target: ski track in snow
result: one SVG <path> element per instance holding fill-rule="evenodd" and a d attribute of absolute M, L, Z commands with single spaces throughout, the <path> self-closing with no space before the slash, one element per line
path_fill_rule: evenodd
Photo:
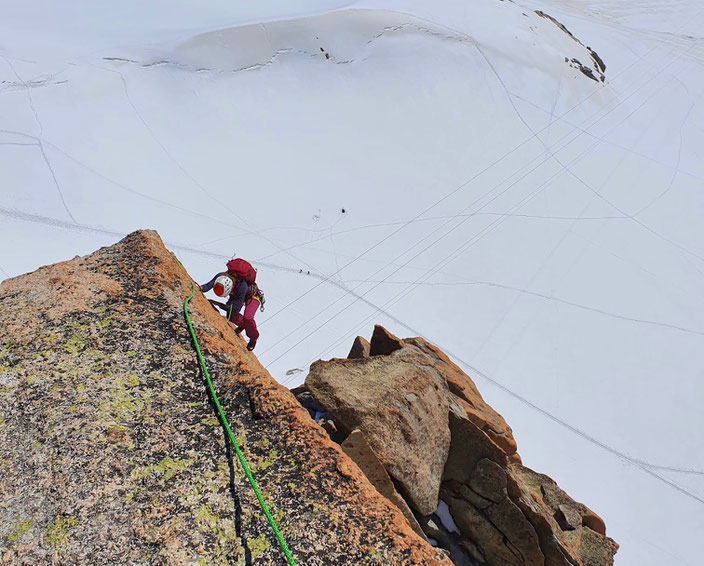
<path fill-rule="evenodd" d="M 154 191 L 153 193 L 136 188 L 142 185 L 131 178 L 127 183 L 108 171 L 100 160 L 94 161 L 75 143 L 64 145 L 68 139 L 45 133 L 41 117 L 48 117 L 44 106 L 35 102 L 46 99 L 47 88 L 67 81 L 56 81 L 60 73 L 43 73 L 24 81 L 12 63 L 39 65 L 35 60 L 3 52 L 2 55 L 17 80 L 0 83 L 0 97 L 15 100 L 13 92 L 24 90 L 31 113 L 21 132 L 16 120 L 12 126 L 0 122 L 1 132 L 19 138 L 0 141 L 3 147 L 27 147 L 27 152 L 35 152 L 45 166 L 70 221 L 14 209 L 11 203 L 0 199 L 0 214 L 8 219 L 54 228 L 61 232 L 121 238 L 127 234 L 119 229 L 120 224 L 102 221 L 113 228 L 77 221 L 68 206 L 82 204 L 64 198 L 64 188 L 70 186 L 60 166 L 73 166 L 108 184 L 105 189 L 116 189 L 140 199 L 140 205 L 150 205 L 154 213 L 177 214 L 192 220 L 196 229 L 207 227 L 202 234 L 184 234 L 184 238 L 197 238 L 202 244 L 178 241 L 173 234 L 166 238 L 167 245 L 181 256 L 191 254 L 190 259 L 221 262 L 229 257 L 217 251 L 228 240 L 247 236 L 261 240 L 263 246 L 257 247 L 259 259 L 253 263 L 292 276 L 294 284 L 280 302 L 289 301 L 262 321 L 268 334 L 284 333 L 259 354 L 269 367 L 276 368 L 285 363 L 301 369 L 280 381 L 290 385 L 306 374 L 301 357 L 307 358 L 331 338 L 334 341 L 310 360 L 334 352 L 353 332 L 381 316 L 416 335 L 423 335 L 414 328 L 420 319 L 417 313 L 409 312 L 406 322 L 393 314 L 402 300 L 406 306 L 414 305 L 416 289 L 431 290 L 421 295 L 434 294 L 435 289 L 496 288 L 497 310 L 483 323 L 485 332 L 473 342 L 475 353 L 469 356 L 469 345 L 444 344 L 431 336 L 439 331 L 433 319 L 423 319 L 431 327 L 428 339 L 436 342 L 476 376 L 491 384 L 504 395 L 698 504 L 704 501 L 690 481 L 704 476 L 701 466 L 695 465 L 697 439 L 686 439 L 695 449 L 689 451 L 670 448 L 655 453 L 661 456 L 654 458 L 633 458 L 631 452 L 652 456 L 641 443 L 635 449 L 631 441 L 640 442 L 633 431 L 621 433 L 621 421 L 613 421 L 618 430 L 618 440 L 608 436 L 600 422 L 589 422 L 587 431 L 578 422 L 585 422 L 583 411 L 572 414 L 569 408 L 554 404 L 547 390 L 545 399 L 539 395 L 542 386 L 539 364 L 525 359 L 526 375 L 539 393 L 523 395 L 524 386 L 512 379 L 496 378 L 500 367 L 507 376 L 517 369 L 509 364 L 512 358 L 526 354 L 523 344 L 534 331 L 537 336 L 550 340 L 537 321 L 544 304 L 564 305 L 561 313 L 567 318 L 572 308 L 597 315 L 591 331 L 613 332 L 617 344 L 622 337 L 643 336 L 641 328 L 661 329 L 673 337 L 672 344 L 704 336 L 704 329 L 667 321 L 667 313 L 680 313 L 686 304 L 701 308 L 702 299 L 693 289 L 696 275 L 704 276 L 704 269 L 696 238 L 700 231 L 680 231 L 666 220 L 660 209 L 689 206 L 684 197 L 694 198 L 683 190 L 684 180 L 702 181 L 701 170 L 692 158 L 698 148 L 692 145 L 695 133 L 704 133 L 696 120 L 701 86 L 690 76 L 704 61 L 699 53 L 702 38 L 679 33 L 704 12 L 689 17 L 678 28 L 673 22 L 669 31 L 639 29 L 636 25 L 602 19 L 599 11 L 581 12 L 595 0 L 574 1 L 563 8 L 579 19 L 581 14 L 582 27 L 577 34 L 588 45 L 591 43 L 602 50 L 590 36 L 599 26 L 614 36 L 622 32 L 626 41 L 611 38 L 632 54 L 623 58 L 630 63 L 610 67 L 609 81 L 603 87 L 577 90 L 561 64 L 543 96 L 528 91 L 508 72 L 505 60 L 491 59 L 487 55 L 497 53 L 487 38 L 442 24 L 450 20 L 457 28 L 467 24 L 459 20 L 429 18 L 406 13 L 416 21 L 383 27 L 355 46 L 354 57 L 337 59 L 333 52 L 327 60 L 324 54 L 293 46 L 274 50 L 266 24 L 259 24 L 270 48 L 271 57 L 252 65 L 226 70 L 180 63 L 177 57 L 149 58 L 104 56 L 95 64 L 93 55 L 81 57 L 81 67 L 110 73 L 119 78 L 126 103 L 161 153 L 187 183 L 194 186 L 209 200 L 221 206 L 233 218 L 227 220 L 179 205 L 179 199 Z M 309 210 L 318 210 L 325 222 L 316 222 L 312 228 L 280 214 L 264 228 L 256 228 L 240 212 L 225 205 L 213 185 L 200 179 L 207 179 L 197 161 L 185 162 L 177 158 L 180 140 L 166 137 L 151 119 L 146 103 L 140 111 L 140 101 L 149 102 L 149 93 L 129 89 L 137 87 L 140 69 L 157 77 L 159 67 L 201 75 L 243 74 L 241 81 L 262 77 L 249 72 L 278 68 L 296 57 L 336 65 L 356 65 L 348 69 L 378 66 L 374 51 L 367 47 L 376 43 L 387 50 L 390 42 L 379 41 L 408 30 L 429 41 L 447 41 L 475 49 L 493 75 L 475 74 L 488 83 L 475 85 L 478 92 L 485 87 L 491 91 L 491 104 L 507 108 L 526 132 L 512 131 L 511 150 L 460 184 L 452 177 L 447 189 L 440 186 L 437 200 L 413 217 L 413 208 L 403 209 L 395 218 L 408 218 L 388 222 L 389 214 L 373 219 L 361 215 L 352 220 L 352 226 L 336 230 L 344 216 L 339 216 L 333 221 L 328 210 L 322 208 L 329 205 L 311 201 Z M 645 290 L 639 298 L 622 309 L 599 308 L 600 296 L 586 292 L 567 277 L 591 265 L 588 252 L 598 253 L 602 263 L 597 268 L 610 265 L 608 258 L 617 265 L 631 268 L 627 279 L 636 291 L 642 286 Z M 525 238 L 535 246 L 530 262 L 521 263 L 517 257 L 506 260 L 520 270 L 520 278 L 504 278 L 501 270 L 479 263 L 477 277 L 467 277 L 467 273 L 449 273 L 463 270 L 458 260 L 470 257 L 467 252 L 491 236 L 492 243 L 512 238 L 518 242 Z M 663 131 L 661 145 L 667 144 L 672 136 L 673 164 L 657 155 L 661 151 L 658 145 L 651 156 L 636 143 L 621 142 L 610 134 L 623 128 L 631 128 L 635 139 L 652 135 L 646 126 L 639 125 L 646 112 L 657 112 L 666 93 L 679 104 L 683 112 L 669 112 L 674 127 Z M 668 174 L 659 186 L 650 183 L 648 198 L 632 199 L 623 172 L 627 173 L 626 155 L 646 159 L 648 163 L 657 164 Z M 586 480 L 580 484 L 582 468 L 577 455 L 570 480 L 576 479 L 585 494 L 585 501 L 601 498 L 601 506 L 610 505 L 618 529 L 623 529 L 629 517 L 629 505 L 635 505 L 627 497 L 610 490 L 613 504 Z M 678 387 L 696 398 L 697 391 L 679 376 L 672 378 L 673 390 L 663 397 L 663 413 L 679 421 L 685 409 L 672 404 L 687 399 L 679 394 Z M 596 150 L 604 145 L 624 154 L 608 166 L 598 163 L 607 177 L 593 181 L 582 165 L 600 157 Z M 652 521 L 647 539 L 660 542 L 651 546 L 671 558 L 679 554 L 695 555 L 670 543 Z M 629 564 L 645 564 L 636 557 L 633 541 L 640 535 L 624 535 L 625 530 L 618 530 L 617 540 L 623 535 L 628 542 L 617 556 L 617 565 L 623 558 L 630 560 Z M 548 200 L 562 196 L 555 187 L 569 187 L 581 200 L 576 199 L 571 207 L 561 209 L 559 201 L 553 209 Z M 503 358 L 490 370 L 480 371 L 504 335 L 511 337 L 502 350 Z M 642 255 L 627 251 L 617 238 L 627 239 L 654 254 L 656 261 L 651 265 Z M 652 297 L 661 302 L 666 298 L 673 306 L 666 305 L 648 311 L 651 316 L 639 316 L 639 307 Z M 652 381 L 644 381 L 643 388 L 657 383 L 652 376 L 663 370 L 662 363 L 652 370 L 646 367 L 641 372 Z M 6 269 L 16 273 L 13 263 L 1 257 L 0 273 L 10 277 Z M 677 462 L 685 459 L 682 454 L 692 454 L 692 465 L 666 465 L 654 461 Z M 602 0 L 608 4 L 606 12 L 621 10 L 624 2 Z M 295 263 L 296 267 L 267 261 L 284 255 Z M 666 494 L 654 494 L 660 505 L 678 502 Z M 344 305 L 329 318 L 319 323 L 319 317 L 344 301 Z M 538 144 L 543 148 L 535 158 L 521 152 Z M 531 437 L 526 439 L 533 451 L 526 454 L 533 457 L 542 452 Z M 381 264 L 381 267 L 370 275 L 360 265 Z M 596 130 L 597 123 L 616 124 L 605 133 Z M 501 170 L 501 181 L 485 181 L 489 174 Z M 432 217 L 428 214 L 443 203 L 452 204 L 451 211 L 438 209 Z M 420 232 L 404 239 L 398 235 L 402 229 L 405 235 L 413 227 Z M 660 10 L 662 2 L 650 2 L 648 10 Z M 551 238 L 541 243 L 539 237 L 544 228 Z M 676 82 L 683 87 L 683 94 L 669 89 Z M 536 127 L 536 111 L 547 123 Z M 644 6 L 629 8 L 634 15 L 646 10 Z M 521 321 L 521 313 L 533 312 L 526 322 Z M 108 64 L 124 64 L 124 73 Z M 609 231 L 605 237 L 597 237 L 597 229 Z M 555 278 L 549 288 L 539 281 Z M 292 238 L 290 232 L 301 232 L 306 237 Z M 696 525 L 696 516 L 689 511 L 690 524 Z M 435 276 L 460 280 L 439 282 Z M 615 487 L 625 480 L 625 474 L 614 481 Z M 553 361 L 561 372 L 570 368 Z M 304 280 L 311 277 L 318 282 L 312 286 Z M 683 359 L 671 367 L 685 368 Z M 432 44 L 423 44 L 426 53 L 432 51 Z M 637 414 L 639 397 L 634 401 L 633 412 Z M 179 85 L 162 76 L 164 84 Z M 601 322 L 601 317 L 624 322 Z M 275 168 L 276 154 L 268 155 Z M 384 292 L 401 285 L 399 292 Z M 603 305 L 613 306 L 606 295 Z M 277 317 L 278 325 L 265 324 Z M 604 402 L 606 411 L 615 400 Z M 647 211 L 647 222 L 638 218 Z M 641 350 L 645 362 L 650 353 Z M 426 17 L 431 8 L 420 9 Z M 30 125 L 32 115 L 38 132 Z M 467 198 L 473 202 L 462 210 Z M 371 251 L 378 250 L 376 257 L 369 257 Z M 154 44 L 143 45 L 154 52 Z M 428 227 L 432 230 L 427 234 L 420 229 Z M 451 197 L 462 196 L 458 204 Z M 538 6 L 551 14 L 550 7 Z M 696 429 L 697 415 L 691 417 Z M 327 289 L 341 294 L 323 293 Z M 606 412 L 604 419 L 615 418 Z M 489 83 L 498 83 L 497 91 Z M 309 304 L 316 297 L 312 311 Z M 584 404 L 595 401 L 590 396 Z M 442 83 L 432 86 L 441 90 Z M 581 145 L 586 138 L 592 143 Z M 662 422 L 667 431 L 670 423 Z M 610 93 L 611 99 L 599 93 Z M 430 256 L 434 265 L 428 268 Z M 646 285 L 652 285 L 652 296 Z M 637 74 L 624 79 L 632 71 Z M 502 9 L 512 9 L 507 3 Z M 621 451 L 617 446 L 629 446 Z"/>
<path fill-rule="evenodd" d="M 166 207 L 169 207 L 185 214 L 213 222 L 224 225 L 230 229 L 238 230 L 243 233 L 248 233 L 250 232 L 234 224 L 229 223 L 216 218 L 196 212 L 191 209 L 179 206 L 167 201 L 152 196 L 136 189 L 129 187 L 110 178 L 77 159 L 52 143 L 27 133 L 13 130 L 0 129 L 0 133 L 4 133 L 23 136 L 35 140 L 35 143 L 19 144 L 20 145 L 46 145 L 65 157 L 80 167 L 86 170 L 98 178 L 111 184 L 116 187 L 133 195 Z"/>
<path fill-rule="evenodd" d="M 537 134 L 535 130 L 531 127 L 521 114 L 515 104 L 510 91 L 496 69 L 478 45 L 475 45 L 486 61 L 494 73 L 504 89 L 513 109 L 520 120 L 531 133 L 535 139 L 539 140 L 551 158 L 555 160 L 564 171 L 593 193 L 597 197 L 625 217 L 634 222 L 642 228 L 671 245 L 699 260 L 704 262 L 704 257 L 703 257 L 661 234 L 636 218 L 636 215 L 632 215 L 627 213 L 592 187 L 585 181 L 571 170 L 569 165 L 565 165 L 550 149 Z M 675 61 L 679 60 L 679 56 L 674 60 Z M 697 41 L 692 47 L 698 44 Z"/>
<path fill-rule="evenodd" d="M 438 264 L 429 270 L 428 269 L 428 273 L 433 273 L 434 271 L 438 269 L 440 264 Z M 459 225 L 457 225 L 448 232 L 447 232 L 440 238 L 443 238 L 456 229 Z M 590 150 L 587 150 L 584 152 L 576 159 L 573 161 L 575 162 L 579 159 Z M 569 172 L 569 168 L 565 166 L 563 165 L 565 164 L 560 163 L 562 166 L 563 170 L 568 170 Z M 408 286 L 411 288 L 418 283 L 419 280 L 416 280 L 416 282 Z M 600 196 L 597 192 L 592 189 L 592 193 L 593 191 L 595 194 L 595 196 Z M 386 281 L 386 279 L 385 279 L 378 282 L 377 285 Z M 505 314 L 500 320 L 498 324 L 501 324 L 501 321 L 505 318 Z M 336 316 L 342 313 L 344 311 L 338 311 L 335 316 Z M 464 251 L 466 250 L 466 246 L 464 246 L 459 249 L 462 249 Z M 499 221 L 498 220 L 496 224 L 495 222 L 494 225 L 498 224 L 497 223 L 502 220 L 502 218 L 499 218 Z M 323 325 L 326 324 L 331 320 L 333 319 L 328 319 L 325 324 L 324 322 Z M 534 133 L 533 131 L 533 136 L 536 137 L 535 131 Z M 547 184 L 545 183 L 542 185 L 544 186 Z M 399 270 L 397 269 L 394 273 L 395 273 Z M 310 337 L 310 334 L 306 336 L 306 339 L 309 335 Z M 345 308 L 347 308 L 352 305 L 347 305 L 349 306 Z M 471 215 L 467 216 L 469 217 L 473 216 Z M 495 326 L 494 329 L 495 330 L 497 326 Z M 519 205 L 515 205 L 517 206 L 513 208 L 515 208 Z M 297 330 L 301 328 L 300 326 Z M 486 339 L 484 343 L 485 345 L 486 341 Z M 433 243 L 437 243 L 437 241 Z M 401 292 L 404 293 L 404 291 Z M 533 193 L 536 194 L 538 193 Z M 563 238 L 564 240 L 564 235 Z M 429 248 L 424 248 L 427 249 Z M 405 266 L 400 266 L 403 267 Z M 514 303 L 515 305 L 515 300 Z M 318 329 L 320 328 L 319 326 Z M 545 145 L 544 143 L 543 145 Z M 484 206 L 486 206 L 485 204 Z M 337 300 L 336 302 L 338 302 Z M 552 155 L 552 152 L 551 153 Z M 510 186 L 509 187 L 510 189 Z M 295 345 L 294 346 L 295 348 Z M 481 350 L 481 347 L 480 348 Z"/>
<path fill-rule="evenodd" d="M 580 304 L 575 302 L 544 294 L 495 282 L 485 281 L 469 281 L 458 283 L 419 283 L 428 286 L 470 286 L 474 285 L 492 287 L 511 291 L 523 295 L 528 295 L 574 307 L 617 319 L 669 329 L 704 336 L 704 331 L 688 328 L 673 324 L 631 317 Z M 75 223 L 71 224 L 60 220 L 43 216 L 0 207 L 0 215 L 13 219 L 42 224 L 62 229 L 75 230 L 89 233 L 102 234 L 121 238 L 126 237 L 126 233 L 99 227 Z M 352 283 L 368 283 L 409 284 L 409 282 L 365 279 L 357 282 L 349 280 L 339 283 L 319 274 L 311 273 L 309 275 L 335 286 L 356 299 L 361 300 L 370 307 L 385 314 L 382 308 L 350 289 L 345 284 Z M 166 242 L 171 248 L 221 260 L 229 259 L 228 256 L 205 251 L 174 242 Z M 298 270 L 266 262 L 255 262 L 255 265 L 261 265 L 274 269 L 285 270 L 291 273 L 298 273 Z M 415 281 L 410 284 L 420 284 Z"/>
<path fill-rule="evenodd" d="M 682 132 L 687 122 L 692 111 L 695 107 L 695 103 L 692 103 L 681 123 L 679 130 L 679 144 L 676 164 L 670 181 L 667 187 L 649 203 L 635 213 L 633 216 L 638 216 L 654 205 L 672 189 L 675 180 L 680 171 L 680 166 L 682 150 L 682 145 L 683 141 L 682 136 Z"/>
<path fill-rule="evenodd" d="M 622 213 L 622 217 L 613 217 L 616 218 L 624 218 L 633 219 L 633 216 L 627 215 L 598 193 L 577 176 L 551 152 L 549 147 L 539 138 L 538 133 L 529 126 L 520 113 L 513 102 L 511 93 L 492 64 L 483 52 L 475 45 L 491 68 L 502 85 L 516 114 L 519 118 L 529 130 L 534 138 L 538 139 L 543 145 L 552 158 L 556 160 L 566 172 L 573 176 L 588 188 L 594 192 L 596 197 L 597 196 Z M 160 141 L 150 126 L 136 107 L 129 93 L 123 73 L 109 69 L 104 70 L 118 74 L 122 82 L 128 102 L 133 109 L 140 120 L 150 133 L 156 142 L 179 169 L 205 192 L 209 196 L 211 196 L 204 187 L 197 182 L 179 163 Z M 473 44 L 472 40 L 466 40 L 462 38 L 455 38 L 438 33 L 433 32 L 427 28 L 422 28 L 416 25 L 410 24 L 406 24 L 399 26 L 385 28 L 377 35 L 367 42 L 371 43 L 382 37 L 386 33 L 398 31 L 407 27 L 413 27 L 413 28 L 436 37 L 441 37 L 445 39 L 455 39 L 459 41 L 465 41 Z M 698 332 L 674 325 L 639 319 L 626 317 L 580 305 L 566 301 L 561 301 L 572 306 L 584 308 L 610 316 L 647 324 L 652 324 L 682 330 L 688 332 Z M 278 50 L 270 60 L 263 64 L 254 66 L 260 68 L 271 64 L 280 53 L 294 51 L 290 49 Z M 187 67 L 167 60 L 147 64 L 143 64 L 142 67 L 158 66 L 164 64 L 174 64 L 178 66 L 186 68 Z M 50 164 L 43 149 L 42 141 L 37 142 L 41 149 L 47 165 L 51 171 L 58 189 L 61 192 L 57 181 Z M 30 98 L 30 104 L 41 130 L 41 124 Z M 554 103 L 551 112 L 551 118 L 548 125 L 548 129 L 553 122 L 554 108 Z M 320 56 L 316 53 L 300 52 L 307 55 Z M 115 60 L 135 62 L 131 60 L 113 58 Z M 511 216 L 510 214 L 506 214 L 496 213 L 503 217 Z M 526 292 L 526 289 L 521 289 L 523 293 L 539 295 L 534 293 Z M 243 70 L 248 70 L 254 68 L 250 66 L 236 71 Z M 478 213 L 473 213 L 467 216 L 473 216 Z M 576 220 L 581 218 L 579 216 L 573 219 Z M 286 248 L 280 251 L 287 251 Z M 240 216 L 238 219 L 242 220 Z M 561 299 L 554 299 L 559 301 Z"/>
<path fill-rule="evenodd" d="M 324 326 L 331 322 L 335 318 L 340 315 L 346 310 L 354 304 L 359 298 L 350 304 L 345 307 L 341 310 L 336 312 L 332 317 L 328 319 L 311 332 L 306 335 L 287 350 L 282 354 L 277 357 L 274 361 L 275 362 L 283 356 L 289 352 L 309 338 L 316 332 L 317 332 Z M 578 180 L 584 185 L 588 188 L 597 196 L 615 208 L 617 208 L 596 191 L 585 183 L 582 179 L 576 176 L 569 168 L 569 166 L 564 165 L 544 143 L 540 140 L 541 143 L 555 160 L 559 163 L 562 168 L 562 171 L 565 171 L 569 173 Z M 538 138 L 538 132 L 534 131 L 525 121 L 518 111 L 511 99 L 511 103 L 516 113 L 520 119 L 526 126 L 530 130 L 532 135 L 530 139 Z M 501 83 L 510 100 L 510 94 L 503 81 L 498 74 L 494 71 L 496 74 L 498 79 Z M 579 157 L 575 159 L 572 163 L 576 163 L 580 159 L 587 153 L 588 153 L 593 146 L 594 148 L 596 144 L 593 144 L 589 149 L 584 151 Z M 455 227 L 451 229 L 439 238 L 441 239 L 445 238 L 448 234 L 452 232 L 460 226 L 456 225 Z M 304 322 L 291 332 L 290 331 L 289 336 L 294 334 L 306 324 Z M 372 290 L 373 290 L 380 284 L 386 281 L 386 278 L 378 283 L 371 289 L 365 292 L 363 296 L 367 294 Z M 428 270 L 428 273 L 432 273 L 439 268 L 439 263 L 432 268 Z M 671 243 L 677 247 L 681 247 L 676 244 L 668 239 L 661 236 L 659 236 L 663 239 Z M 633 219 L 624 212 L 619 210 L 624 217 L 631 219 Z M 406 265 L 410 262 L 406 262 L 395 271 L 392 274 L 397 272 L 400 268 L 407 266 Z M 515 184 L 515 182 L 511 185 L 501 193 L 500 192 L 499 196 L 505 192 Z M 641 107 L 639 106 L 626 117 L 627 118 L 637 110 Z M 301 296 L 303 296 L 311 292 L 314 288 L 307 291 Z M 340 300 L 338 299 L 331 304 L 327 307 L 332 306 Z M 428 246 L 419 253 L 422 253 L 427 250 L 430 246 Z M 487 63 L 494 69 L 492 65 L 487 58 Z M 435 240 L 431 245 L 431 246 L 435 244 L 440 240 Z M 466 246 L 462 246 L 462 251 L 466 251 Z M 500 223 L 501 217 L 493 226 Z M 464 223 L 469 217 L 473 216 L 473 214 L 467 217 L 462 223 Z M 546 182 L 542 185 L 543 189 L 547 184 Z M 555 174 L 550 180 L 551 180 L 557 176 Z M 494 197 L 490 203 L 497 197 Z M 517 205 L 512 208 L 515 209 L 518 205 Z M 486 205 L 486 204 L 482 206 L 483 209 Z M 525 204 L 525 200 L 521 205 Z M 648 228 L 649 231 L 654 232 L 650 229 Z M 290 306 L 291 303 L 285 306 Z M 538 166 L 542 165 L 542 162 Z M 688 251 L 687 249 L 683 251 Z M 377 272 L 378 274 L 381 270 Z M 483 57 L 486 59 L 486 56 Z M 612 109 L 610 112 L 614 110 Z M 600 120 L 604 118 L 602 117 Z M 533 196 L 535 196 L 536 192 Z M 418 254 L 415 256 L 416 258 Z M 404 293 L 404 291 L 401 292 Z"/>
<path fill-rule="evenodd" d="M 29 105 L 39 128 L 39 136 L 36 140 L 43 159 L 50 173 L 64 209 L 73 222 L 77 223 L 67 204 L 62 190 L 53 168 L 46 154 L 41 138 L 43 131 L 43 126 L 35 106 L 29 88 L 35 88 L 39 86 L 43 86 L 47 82 L 31 83 L 31 87 L 22 78 L 16 70 L 13 64 L 7 57 L 3 56 L 8 65 L 19 81 L 18 85 L 22 85 L 26 93 Z"/>
<path fill-rule="evenodd" d="M 472 286 L 485 286 L 508 290 L 522 295 L 531 296 L 559 303 L 617 319 L 636 323 L 656 326 L 669 329 L 676 330 L 697 335 L 704 336 L 704 330 L 698 330 L 664 322 L 650 320 L 632 317 L 608 311 L 549 295 L 529 290 L 525 287 L 517 287 L 489 281 L 473 281 L 449 283 L 440 283 L 409 281 L 383 281 L 388 284 L 405 285 L 417 285 L 435 287 Z M 362 280 L 359 282 L 368 283 L 377 283 L 382 281 L 375 280 Z M 351 283 L 355 280 L 347 280 L 346 283 Z M 504 317 L 499 320 L 503 321 Z"/>
<path fill-rule="evenodd" d="M 153 139 L 172 163 L 195 185 L 209 198 L 225 209 L 229 213 L 239 222 L 246 226 L 248 233 L 262 238 L 274 247 L 278 248 L 278 253 L 285 253 L 291 257 L 298 263 L 304 265 L 310 270 L 317 271 L 316 267 L 297 257 L 287 250 L 278 245 L 274 240 L 264 235 L 262 230 L 255 230 L 245 218 L 237 213 L 229 206 L 221 200 L 217 198 L 209 191 L 188 171 L 183 166 L 165 146 L 139 110 L 130 95 L 126 79 L 123 74 L 118 71 L 109 69 L 102 69 L 104 70 L 119 75 L 127 101 L 140 121 Z M 144 65 L 148 67 L 152 65 Z"/>

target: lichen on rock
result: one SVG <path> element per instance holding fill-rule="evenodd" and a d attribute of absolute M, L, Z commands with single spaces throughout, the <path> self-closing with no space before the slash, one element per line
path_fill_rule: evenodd
<path fill-rule="evenodd" d="M 214 413 L 183 316 L 183 301 L 192 291 L 191 279 L 153 231 L 137 231 L 113 246 L 0 283 L 0 446 L 0 562 L 11 564 L 283 564 L 283 556 Z M 310 419 L 291 394 L 273 380 L 225 320 L 214 311 L 203 296 L 197 294 L 190 304 L 191 317 L 222 405 L 260 487 L 298 564 L 448 564 L 446 558 L 412 530 L 401 513 L 376 491 L 355 465 Z"/>

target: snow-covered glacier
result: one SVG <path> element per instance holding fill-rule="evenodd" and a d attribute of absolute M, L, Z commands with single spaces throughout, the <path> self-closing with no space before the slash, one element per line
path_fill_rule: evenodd
<path fill-rule="evenodd" d="M 527 465 L 549 472 L 568 492 L 598 509 L 621 547 L 615 563 L 623 566 L 701 563 L 698 535 L 704 528 L 704 221 L 704 6 L 695 0 L 570 0 L 308 1 L 292 9 L 292 3 L 184 2 L 0 1 L 0 278 L 6 278 L 107 245 L 136 228 L 156 228 L 183 263 L 205 283 L 234 254 L 252 260 L 267 298 L 257 355 L 280 381 L 291 387 L 303 380 L 307 366 L 319 357 L 344 356 L 352 337 L 380 323 L 402 335 L 419 334 L 440 345 L 477 380 L 486 399 L 511 422 Z"/>

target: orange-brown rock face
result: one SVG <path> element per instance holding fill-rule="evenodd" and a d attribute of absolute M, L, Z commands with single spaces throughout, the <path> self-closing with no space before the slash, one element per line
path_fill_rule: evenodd
<path fill-rule="evenodd" d="M 548 477 L 522 466 L 511 430 L 502 417 L 485 403 L 472 380 L 439 349 L 421 338 L 399 339 L 377 325 L 366 356 L 353 355 L 352 359 L 315 362 L 306 380 L 306 394 L 323 407 L 339 430 L 355 430 L 354 434 L 361 435 L 399 488 L 427 536 L 449 552 L 454 563 L 463 566 L 611 566 L 618 546 L 606 533 L 604 522 L 586 506 L 573 500 Z M 370 457 L 367 453 L 359 466 L 364 470 Z M 385 493 L 391 501 L 396 501 L 397 493 Z M 351 451 L 352 458 L 362 458 Z"/>
<path fill-rule="evenodd" d="M 391 365 L 386 362 L 386 357 L 374 356 L 367 358 L 314 363 L 306 380 L 306 385 L 314 397 L 348 430 L 358 428 L 362 430 L 364 437 L 388 471 L 401 485 L 408 495 L 409 504 L 424 516 L 436 510 L 443 468 L 450 446 L 450 431 L 447 423 L 448 415 L 447 390 L 420 364 L 423 360 L 414 349 L 404 348 L 392 354 L 395 363 Z M 420 446 L 425 447 L 421 452 L 416 448 Z"/>
<path fill-rule="evenodd" d="M 191 280 L 153 232 L 140 231 L 107 249 L 3 282 L 0 287 L 0 564 L 286 564 L 237 461 L 230 452 L 208 397 L 183 316 L 183 300 L 191 291 Z M 286 389 L 278 385 L 201 294 L 196 293 L 189 310 L 224 410 L 298 565 L 399 564 L 449 564 L 446 558 L 413 531 L 402 514 L 375 490 L 358 468 L 309 417 Z"/>

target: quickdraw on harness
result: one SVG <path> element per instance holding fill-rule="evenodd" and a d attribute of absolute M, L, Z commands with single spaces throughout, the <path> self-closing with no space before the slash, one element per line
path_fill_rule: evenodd
<path fill-rule="evenodd" d="M 263 291 L 256 283 L 252 283 L 249 287 L 245 300 L 253 299 L 258 301 L 260 305 L 259 310 L 264 311 L 265 300 Z"/>

